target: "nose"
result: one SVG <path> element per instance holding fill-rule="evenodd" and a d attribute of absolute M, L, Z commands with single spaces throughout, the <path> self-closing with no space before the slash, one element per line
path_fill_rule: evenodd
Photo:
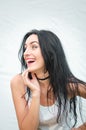
<path fill-rule="evenodd" d="M 24 53 L 23 56 L 24 54 L 24 58 L 29 55 L 30 55 L 32 51 L 30 51 L 32 50 L 27 48 Z"/>

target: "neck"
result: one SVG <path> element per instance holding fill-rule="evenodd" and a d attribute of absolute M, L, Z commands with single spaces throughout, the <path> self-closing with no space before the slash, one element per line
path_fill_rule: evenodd
<path fill-rule="evenodd" d="M 43 72 L 36 73 L 37 80 L 40 81 L 44 81 L 49 79 L 50 77 L 48 71 L 45 73 L 44 74 L 44 70 Z"/>

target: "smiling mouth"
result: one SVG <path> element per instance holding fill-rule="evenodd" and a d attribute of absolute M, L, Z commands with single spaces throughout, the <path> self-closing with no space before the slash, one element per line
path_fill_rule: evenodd
<path fill-rule="evenodd" d="M 35 61 L 28 61 L 28 63 L 33 63 Z"/>
<path fill-rule="evenodd" d="M 36 61 L 28 61 L 27 64 L 29 65 L 35 62 Z"/>

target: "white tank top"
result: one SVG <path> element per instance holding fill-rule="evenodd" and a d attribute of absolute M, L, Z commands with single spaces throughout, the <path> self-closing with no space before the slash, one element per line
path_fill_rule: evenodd
<path fill-rule="evenodd" d="M 51 106 L 44 106 L 40 105 L 40 110 L 39 121 L 39 125 L 38 130 L 70 130 L 70 128 L 67 124 L 65 118 L 66 115 L 64 114 L 68 114 L 67 121 L 70 126 L 71 126 L 72 123 L 74 123 L 73 116 L 72 117 L 73 113 L 70 113 L 69 110 L 69 100 L 67 103 L 67 109 L 68 107 L 67 111 L 62 114 L 61 122 L 63 123 L 58 122 L 60 123 L 57 123 L 56 119 L 57 121 L 57 118 L 58 108 L 56 104 L 56 102 Z M 30 97 L 28 104 L 29 106 L 31 102 L 31 98 Z M 27 96 L 26 94 L 26 98 L 27 100 Z"/>
<path fill-rule="evenodd" d="M 59 127 L 56 121 L 57 117 L 57 115 L 58 109 L 56 105 L 55 104 L 51 106 L 48 106 L 50 107 L 40 105 L 40 119 L 39 117 L 40 120 L 39 125 L 39 129 L 37 130 L 59 130 L 57 129 L 62 130 L 62 127 L 61 126 Z"/>
<path fill-rule="evenodd" d="M 57 118 L 58 108 L 56 104 L 57 103 L 53 104 L 52 106 L 44 106 L 40 105 L 40 115 L 39 119 L 40 119 L 39 123 L 39 127 L 38 130 L 70 130 L 70 128 L 67 124 L 65 118 L 65 114 L 68 114 L 67 120 L 69 125 L 71 126 L 72 123 L 74 123 L 73 120 L 74 122 L 73 117 L 72 115 L 73 113 L 68 112 L 69 109 L 67 110 L 67 112 L 65 112 L 63 113 L 61 121 L 62 123 L 59 122 L 58 124 L 56 120 L 57 120 Z M 67 108 L 68 108 L 70 107 L 68 107 L 69 105 L 69 101 L 67 104 Z"/>

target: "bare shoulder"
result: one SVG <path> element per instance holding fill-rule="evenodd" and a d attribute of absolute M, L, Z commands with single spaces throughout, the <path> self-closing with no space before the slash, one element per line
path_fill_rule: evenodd
<path fill-rule="evenodd" d="M 23 79 L 21 74 L 18 74 L 13 77 L 12 78 L 10 82 L 10 86 L 13 92 L 14 91 L 19 91 L 17 90 L 21 91 L 19 92 L 24 91 L 25 86 L 24 85 Z"/>
<path fill-rule="evenodd" d="M 83 97 L 84 98 L 86 98 L 86 83 L 82 84 L 83 83 L 78 83 L 78 88 L 79 94 L 76 95 Z"/>
<path fill-rule="evenodd" d="M 76 83 L 70 83 L 67 88 L 68 92 L 68 96 L 72 97 L 75 96 L 79 96 L 85 98 L 86 98 L 86 83 L 82 82 L 84 83 L 80 83 L 74 84 Z"/>
<path fill-rule="evenodd" d="M 22 78 L 21 74 L 18 74 L 13 77 L 12 78 L 10 82 L 12 83 L 10 84 L 14 84 L 21 83 L 23 81 Z"/>

